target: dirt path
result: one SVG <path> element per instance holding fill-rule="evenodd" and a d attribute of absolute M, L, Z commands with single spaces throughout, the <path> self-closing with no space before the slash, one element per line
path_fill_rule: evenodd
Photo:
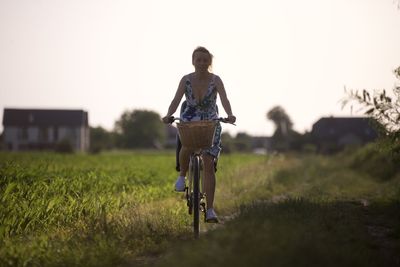
<path fill-rule="evenodd" d="M 390 207 L 384 210 L 370 206 L 367 200 L 361 200 L 361 202 L 364 214 L 364 223 L 370 237 L 372 246 L 379 251 L 385 261 L 385 266 L 400 266 L 400 244 L 399 237 L 396 238 L 395 233 L 395 227 L 399 227 L 400 219 L 400 214 L 392 213 Z"/>
<path fill-rule="evenodd" d="M 372 205 L 368 200 L 362 199 L 359 201 L 348 203 L 357 209 L 362 210 L 362 214 L 360 218 L 360 227 L 364 227 L 369 236 L 368 246 L 372 249 L 378 252 L 381 256 L 382 266 L 400 266 L 400 239 L 398 235 L 399 234 L 400 218 L 399 207 L 394 204 L 383 206 Z M 127 266 L 152 266 L 163 259 L 164 255 L 170 252 L 168 248 L 168 251 L 161 252 L 152 254 L 152 252 L 143 256 L 131 260 Z M 235 219 L 239 214 L 229 214 L 231 215 L 220 216 L 220 224 L 207 224 L 207 226 L 203 225 L 201 235 L 203 235 L 210 231 L 220 230 L 229 222 Z M 262 201 L 277 204 L 289 199 L 287 195 L 277 195 L 268 200 Z M 182 241 L 192 237 L 185 236 L 187 237 L 182 237 Z M 192 227 L 188 225 L 187 227 Z"/>

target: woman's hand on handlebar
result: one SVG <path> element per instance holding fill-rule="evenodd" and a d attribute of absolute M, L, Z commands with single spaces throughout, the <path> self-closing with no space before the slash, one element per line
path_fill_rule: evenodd
<path fill-rule="evenodd" d="M 168 115 L 164 117 L 163 116 L 162 121 L 166 124 L 170 124 L 174 122 L 174 117 L 172 116 L 168 116 Z"/>
<path fill-rule="evenodd" d="M 236 121 L 236 117 L 232 115 L 230 116 L 229 116 L 225 118 L 219 117 L 221 118 L 215 119 L 217 120 L 224 123 L 229 123 L 233 125 L 237 125 L 234 122 Z"/>
<path fill-rule="evenodd" d="M 233 115 L 228 115 L 227 119 L 227 123 L 228 122 L 232 124 L 234 124 L 236 121 L 236 117 Z"/>

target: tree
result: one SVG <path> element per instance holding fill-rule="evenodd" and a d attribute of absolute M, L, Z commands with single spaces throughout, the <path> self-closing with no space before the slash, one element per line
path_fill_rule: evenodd
<path fill-rule="evenodd" d="M 90 127 L 90 149 L 89 149 L 91 153 L 97 153 L 104 149 L 110 149 L 114 146 L 113 141 L 113 133 L 109 132 L 105 129 L 99 126 L 100 127 Z"/>
<path fill-rule="evenodd" d="M 386 90 L 376 91 L 371 95 L 365 88 L 361 93 L 357 90 L 346 91 L 347 95 L 342 101 L 342 108 L 348 104 L 354 102 L 356 102 L 361 105 L 364 114 L 374 119 L 376 128 L 381 137 L 378 146 L 382 149 L 390 151 L 391 156 L 397 163 L 400 159 L 400 84 L 394 86 L 393 91 L 395 98 L 395 100 L 386 95 Z M 400 65 L 394 72 L 396 78 L 400 81 Z"/>
<path fill-rule="evenodd" d="M 272 146 L 275 150 L 280 151 L 285 151 L 291 148 L 291 144 L 293 137 L 297 137 L 298 133 L 294 132 L 292 129 L 293 124 L 291 120 L 285 111 L 281 106 L 274 106 L 267 114 L 267 119 L 272 120 L 275 125 L 275 131 L 272 137 Z"/>
<path fill-rule="evenodd" d="M 275 125 L 276 129 L 274 135 L 287 136 L 289 132 L 292 128 L 293 124 L 291 120 L 284 110 L 281 106 L 274 106 L 267 114 L 267 119 L 272 120 Z"/>
<path fill-rule="evenodd" d="M 126 111 L 122 114 L 120 118 L 115 124 L 115 130 L 118 135 L 118 145 L 123 148 L 161 148 L 161 147 L 165 140 L 166 134 L 164 125 L 161 121 L 161 118 L 159 114 L 153 111 L 143 110 L 134 110 L 132 111 Z"/>
<path fill-rule="evenodd" d="M 221 152 L 224 153 L 232 153 L 234 150 L 234 138 L 227 132 L 225 132 L 221 134 L 221 138 L 222 148 Z"/>
<path fill-rule="evenodd" d="M 236 150 L 243 152 L 250 151 L 252 147 L 252 137 L 246 133 L 244 132 L 238 132 L 236 136 L 234 142 Z"/>

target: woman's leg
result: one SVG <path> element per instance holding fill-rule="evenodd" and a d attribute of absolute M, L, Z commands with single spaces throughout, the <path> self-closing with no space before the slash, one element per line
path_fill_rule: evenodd
<path fill-rule="evenodd" d="M 214 198 L 215 192 L 216 181 L 215 176 L 214 161 L 214 157 L 208 154 L 204 154 L 203 156 L 204 170 L 204 178 L 205 186 L 204 190 L 206 194 L 207 209 L 213 209 Z"/>
<path fill-rule="evenodd" d="M 184 147 L 182 147 L 179 153 L 180 173 L 175 183 L 175 191 L 179 192 L 183 192 L 185 189 L 185 179 L 189 164 L 189 159 L 191 151 Z"/>
<path fill-rule="evenodd" d="M 180 174 L 180 176 L 185 177 L 189 166 L 189 158 L 192 151 L 191 150 L 186 148 L 182 146 L 182 147 L 179 153 Z"/>
<path fill-rule="evenodd" d="M 216 182 L 214 160 L 218 157 L 221 150 L 221 135 L 222 129 L 220 124 L 218 121 L 216 128 L 214 136 L 214 141 L 213 146 L 209 149 L 203 154 L 205 187 L 204 190 L 206 194 L 207 209 L 213 209 Z"/>

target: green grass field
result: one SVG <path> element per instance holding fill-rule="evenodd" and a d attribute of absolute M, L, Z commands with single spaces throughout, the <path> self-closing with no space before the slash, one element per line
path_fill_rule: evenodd
<path fill-rule="evenodd" d="M 199 241 L 193 240 L 187 208 L 181 194 L 173 192 L 173 184 L 177 174 L 174 169 L 174 154 L 169 152 L 118 152 L 95 155 L 64 155 L 49 153 L 0 153 L 0 266 L 141 266 L 145 265 L 172 266 L 228 265 L 235 266 L 371 266 L 397 266 L 400 262 L 400 174 L 395 164 L 391 172 L 385 171 L 385 176 L 366 168 L 360 162 L 366 151 L 329 157 L 310 155 L 260 156 L 243 154 L 221 155 L 217 176 L 216 209 L 222 220 L 220 225 L 202 225 L 204 231 Z"/>
<path fill-rule="evenodd" d="M 181 194 L 173 193 L 173 184 L 177 174 L 174 169 L 175 163 L 174 153 L 146 152 L 127 152 L 96 155 L 64 155 L 48 153 L 0 153 L 0 266 L 112 266 L 129 262 L 140 255 L 162 251 L 174 240 L 191 237 L 190 220 Z M 241 175 L 247 172 L 257 178 L 258 165 L 266 159 L 261 157 L 246 155 L 225 156 L 220 160 L 218 176 L 220 180 L 229 182 L 229 188 L 223 191 L 227 203 L 219 202 L 221 211 L 231 213 L 240 202 L 232 196 L 239 191 Z"/>

